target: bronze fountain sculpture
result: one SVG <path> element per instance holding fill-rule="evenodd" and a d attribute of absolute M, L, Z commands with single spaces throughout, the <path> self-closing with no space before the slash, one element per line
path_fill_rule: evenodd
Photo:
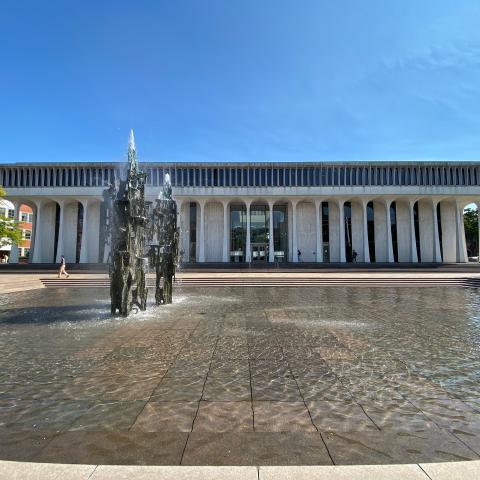
<path fill-rule="evenodd" d="M 155 268 L 156 278 L 156 286 L 155 299 L 157 304 L 167 304 L 172 303 L 172 298 L 173 280 L 175 273 L 176 260 L 178 257 L 178 241 L 177 218 L 177 211 L 176 204 L 172 197 L 172 189 L 168 173 L 165 178 L 164 187 L 162 197 L 156 200 L 156 204 L 152 212 L 152 217 L 150 235 L 150 240 L 156 239 L 157 243 L 151 243 L 149 254 L 149 258 L 151 267 Z"/>
<path fill-rule="evenodd" d="M 145 201 L 145 186 L 147 175 L 140 170 L 137 162 L 135 144 L 132 130 L 128 150 L 128 169 L 125 180 L 119 180 L 118 185 L 112 185 L 103 193 L 106 212 L 105 237 L 110 249 L 110 266 L 109 271 L 110 281 L 111 313 L 115 315 L 128 316 L 134 307 L 146 311 L 148 293 L 145 270 L 147 263 L 156 270 L 156 286 L 155 299 L 157 304 L 172 303 L 172 295 L 173 281 L 178 253 L 178 237 L 176 204 L 172 197 L 172 191 L 169 176 L 166 175 L 163 193 L 154 206 Z M 148 252 L 146 246 L 147 240 L 150 242 Z"/>

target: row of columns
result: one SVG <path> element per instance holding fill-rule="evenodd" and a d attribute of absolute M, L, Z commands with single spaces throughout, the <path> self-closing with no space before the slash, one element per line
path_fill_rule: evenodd
<path fill-rule="evenodd" d="M 382 205 L 384 213 L 385 236 L 384 241 L 386 263 L 394 263 L 394 256 L 390 207 L 393 202 L 403 202 L 408 208 L 408 237 L 410 257 L 409 261 L 416 264 L 419 260 L 417 253 L 417 241 L 415 233 L 414 206 L 417 200 L 373 199 L 375 203 Z M 455 243 L 456 253 L 454 261 L 462 263 L 468 261 L 466 254 L 463 221 L 463 204 L 455 201 Z M 345 227 L 345 204 L 349 199 L 334 200 L 338 210 L 338 236 L 339 244 L 334 246 L 330 240 L 330 249 L 338 248 L 338 261 L 342 263 L 346 262 Z M 317 198 L 314 202 L 315 210 L 315 262 L 323 262 L 323 236 L 322 213 L 322 200 Z M 430 203 L 433 235 L 431 242 L 432 261 L 440 263 L 442 258 L 438 225 L 437 207 L 440 200 L 431 199 Z M 362 256 L 363 262 L 370 263 L 367 208 L 370 199 L 363 199 L 356 203 L 361 206 Z M 199 244 L 198 251 L 198 259 L 200 263 L 206 261 L 205 242 L 205 208 L 208 201 L 204 198 L 197 201 L 200 210 L 197 240 Z M 297 206 L 303 200 L 291 200 L 291 257 L 293 262 L 298 262 L 298 223 Z M 224 200 L 222 204 L 223 208 L 223 225 L 222 262 L 229 262 L 230 248 L 230 238 L 229 209 L 230 201 Z M 251 261 L 251 207 L 253 200 L 244 200 L 246 211 L 246 232 L 245 259 L 247 263 Z M 275 200 L 267 200 L 269 211 L 269 262 L 274 262 L 273 213 Z M 374 221 L 378 222 L 378 215 Z M 329 219 L 331 222 L 332 214 Z"/>
<path fill-rule="evenodd" d="M 61 255 L 66 255 L 72 244 L 68 246 L 67 237 L 77 236 L 71 230 L 72 225 L 67 222 L 67 207 L 75 202 L 65 199 L 46 200 L 41 199 L 27 202 L 35 211 L 32 231 L 31 250 L 33 254 L 29 260 L 34 263 L 51 262 L 46 253 L 48 241 L 53 243 L 54 239 L 47 236 L 51 233 L 52 212 L 47 210 L 49 205 L 58 204 L 60 209 L 57 251 L 55 261 L 59 262 Z M 99 229 L 99 211 L 91 210 L 95 205 L 99 207 L 100 203 L 99 199 L 78 199 L 83 206 L 83 222 L 79 263 L 98 262 Z M 454 247 L 456 251 L 455 262 L 467 262 L 466 256 L 463 221 L 463 205 L 456 200 L 454 213 L 455 233 Z M 329 200 L 330 205 L 336 205 L 338 209 L 338 245 L 330 244 L 330 249 L 338 249 L 338 262 L 346 262 L 345 235 L 345 204 L 349 199 Z M 322 199 L 316 199 L 312 202 L 315 207 L 315 261 L 323 262 Z M 383 202 L 385 214 L 385 249 L 387 262 L 394 262 L 390 212 L 391 203 L 396 199 L 374 199 L 375 202 Z M 434 262 L 442 262 L 437 213 L 438 200 L 432 199 L 430 203 L 432 211 L 432 257 Z M 408 206 L 409 226 L 409 241 L 410 261 L 414 263 L 418 262 L 414 220 L 414 205 L 417 200 L 398 200 Z M 362 257 L 364 262 L 370 262 L 370 256 L 368 240 L 368 226 L 367 211 L 368 199 L 362 199 L 355 204 L 361 205 Z M 229 262 L 230 248 L 229 200 L 222 200 L 223 218 L 222 262 Z M 205 215 L 206 199 L 197 200 L 199 206 L 198 251 L 198 262 L 206 262 L 205 244 Z M 291 200 L 291 257 L 293 262 L 298 262 L 298 221 L 297 208 L 301 200 Z M 251 222 L 250 213 L 253 200 L 248 199 L 244 201 L 246 208 L 246 261 L 251 262 Z M 273 216 L 275 200 L 270 199 L 266 201 L 269 208 L 269 262 L 274 262 Z M 10 263 L 18 263 L 18 246 L 12 245 Z M 17 213 L 22 202 L 18 200 L 11 200 Z M 178 200 L 178 210 L 180 214 L 183 200 Z M 333 215 L 329 215 L 329 222 L 332 221 Z M 53 253 L 53 248 L 49 244 L 49 250 Z M 454 232 L 443 232 L 450 235 Z M 71 257 L 66 261 L 72 261 Z M 46 231 L 49 227 L 51 232 Z"/>
<path fill-rule="evenodd" d="M 222 252 L 222 262 L 230 262 L 230 244 L 229 201 L 222 201 L 223 211 L 223 229 Z M 200 213 L 200 219 L 198 233 L 199 251 L 198 260 L 200 263 L 205 262 L 205 212 L 206 200 L 199 200 L 198 202 Z M 246 240 L 246 262 L 251 262 L 251 221 L 250 212 L 253 201 L 246 201 L 246 225 L 247 229 Z M 274 225 L 273 218 L 273 213 L 274 201 L 269 201 L 269 232 L 273 232 Z M 269 234 L 269 262 L 274 262 L 274 243 L 273 234 Z M 177 202 L 178 213 L 180 213 L 183 202 Z"/>
<path fill-rule="evenodd" d="M 80 247 L 80 263 L 96 263 L 98 259 L 99 231 L 99 210 L 100 202 L 96 200 L 84 199 L 72 201 L 61 199 L 49 200 L 41 199 L 25 202 L 18 200 L 11 200 L 17 213 L 21 204 L 28 204 L 34 211 L 29 263 L 50 263 L 54 261 L 58 264 L 63 254 L 69 262 L 75 262 L 76 258 L 77 234 L 77 223 L 78 207 L 73 209 L 71 213 L 75 218 L 67 218 L 67 210 L 69 206 L 82 204 L 83 208 L 83 214 L 82 233 Z M 55 260 L 53 256 L 55 237 L 55 213 L 57 204 L 59 208 L 59 221 L 56 253 Z M 11 252 L 8 263 L 19 263 L 17 244 L 12 244 Z"/>

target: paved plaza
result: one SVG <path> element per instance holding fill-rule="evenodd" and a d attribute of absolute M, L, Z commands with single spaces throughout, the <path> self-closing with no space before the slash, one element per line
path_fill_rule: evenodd
<path fill-rule="evenodd" d="M 108 290 L 47 288 L 4 295 L 0 309 L 0 347 L 2 351 L 0 382 L 0 458 L 6 460 L 95 464 L 188 465 L 328 465 L 438 462 L 477 459 L 480 453 L 480 372 L 477 290 L 468 288 L 391 289 L 331 288 L 218 288 L 178 288 L 174 305 L 152 308 L 126 319 L 108 317 Z"/>

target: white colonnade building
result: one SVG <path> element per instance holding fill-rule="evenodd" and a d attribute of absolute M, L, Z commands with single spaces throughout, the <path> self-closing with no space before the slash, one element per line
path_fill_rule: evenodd
<path fill-rule="evenodd" d="M 480 162 L 375 162 L 313 163 L 260 163 L 238 164 L 202 163 L 186 164 L 145 163 L 140 165 L 148 175 L 146 198 L 153 201 L 161 192 L 165 174 L 169 172 L 179 215 L 181 257 L 183 262 L 350 262 L 356 253 L 356 261 L 369 263 L 468 262 L 462 211 L 466 205 L 480 201 Z M 105 218 L 102 192 L 118 177 L 123 163 L 62 163 L 58 164 L 0 164 L 0 184 L 15 207 L 25 204 L 35 210 L 30 263 L 57 263 L 62 254 L 69 263 L 99 263 L 107 259 L 103 229 Z M 12 255 L 11 262 L 19 261 Z"/>

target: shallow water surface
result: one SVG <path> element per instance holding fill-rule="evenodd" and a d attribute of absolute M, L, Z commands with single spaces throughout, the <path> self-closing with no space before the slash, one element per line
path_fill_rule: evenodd
<path fill-rule="evenodd" d="M 374 288 L 194 288 L 176 289 L 175 304 L 163 307 L 149 306 L 149 310 L 124 319 L 110 317 L 107 289 L 47 289 L 4 295 L 0 303 L 0 458 L 49 462 L 133 464 L 298 464 L 405 463 L 475 459 L 480 452 L 480 323 L 478 290 L 456 288 L 392 289 Z"/>

